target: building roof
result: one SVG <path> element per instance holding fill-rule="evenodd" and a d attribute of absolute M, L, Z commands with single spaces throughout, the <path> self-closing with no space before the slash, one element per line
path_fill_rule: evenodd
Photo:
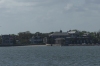
<path fill-rule="evenodd" d="M 48 35 L 51 36 L 65 36 L 69 34 L 66 32 L 55 32 L 55 33 Z"/>
<path fill-rule="evenodd" d="M 88 36 L 90 34 L 88 33 L 84 33 L 83 36 Z"/>
<path fill-rule="evenodd" d="M 72 30 L 67 32 L 70 34 L 73 34 L 77 32 L 78 31 L 74 31 Z"/>
<path fill-rule="evenodd" d="M 78 32 L 74 30 L 70 30 L 66 32 L 59 31 L 61 32 L 55 32 L 49 35 L 50 36 L 67 36 L 71 34 L 77 34 Z"/>

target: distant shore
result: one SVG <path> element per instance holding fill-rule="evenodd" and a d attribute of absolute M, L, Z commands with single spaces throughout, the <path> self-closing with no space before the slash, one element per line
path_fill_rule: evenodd
<path fill-rule="evenodd" d="M 53 45 L 49 44 L 46 44 L 46 46 L 100 46 L 100 44 L 70 44 L 66 45 L 56 44 L 51 44 Z"/>
<path fill-rule="evenodd" d="M 0 45 L 0 47 L 4 47 L 13 46 L 47 46 L 44 44 L 17 44 L 19 45 L 15 44 L 17 45 Z"/>
<path fill-rule="evenodd" d="M 100 44 L 69 44 L 67 45 L 55 44 L 50 45 L 52 44 L 29 44 L 23 45 L 25 44 L 21 44 L 19 45 L 0 45 L 0 47 L 4 47 L 11 46 L 100 46 Z"/>

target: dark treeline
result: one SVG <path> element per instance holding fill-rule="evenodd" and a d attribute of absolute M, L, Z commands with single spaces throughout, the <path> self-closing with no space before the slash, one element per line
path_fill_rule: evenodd
<path fill-rule="evenodd" d="M 15 36 L 16 44 L 30 44 L 31 42 L 30 43 L 30 38 L 34 37 L 32 36 L 37 36 L 37 35 L 42 37 L 43 38 L 47 37 L 51 34 L 55 32 L 43 33 L 40 32 L 32 33 L 30 31 L 26 31 L 24 32 L 19 32 L 18 35 L 11 34 L 9 35 Z M 82 31 L 76 30 L 74 30 L 79 32 L 78 36 L 82 36 L 84 33 L 88 33 L 91 38 L 94 44 L 95 43 L 100 43 L 100 31 L 96 32 Z M 2 43 L 2 37 L 0 40 L 0 43 Z M 67 32 L 67 31 L 66 30 L 66 32 Z"/>
<path fill-rule="evenodd" d="M 50 34 L 48 33 L 39 33 L 41 32 L 32 33 L 29 31 L 25 31 L 27 32 L 19 32 L 17 36 L 16 34 L 16 40 L 19 40 L 20 42 L 20 44 L 30 44 L 30 40 L 34 35 L 34 37 L 37 36 L 37 35 L 42 37 L 43 38 L 48 36 Z"/>

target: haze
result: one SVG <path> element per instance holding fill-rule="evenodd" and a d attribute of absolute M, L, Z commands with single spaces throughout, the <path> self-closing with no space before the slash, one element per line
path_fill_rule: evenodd
<path fill-rule="evenodd" d="M 100 28 L 100 0 L 0 0 L 0 30 L 0 34 L 16 34 L 20 32 L 29 31 L 32 33 L 39 32 L 43 32 L 43 33 L 55 31 L 59 31 L 61 28 L 63 31 L 67 31 L 71 29 L 85 30 L 88 31 L 98 31 Z"/>

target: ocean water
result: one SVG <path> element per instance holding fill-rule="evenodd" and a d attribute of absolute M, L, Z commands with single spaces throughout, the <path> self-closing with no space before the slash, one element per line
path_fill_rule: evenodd
<path fill-rule="evenodd" d="M 100 66 L 100 46 L 61 46 L 63 47 L 57 46 L 51 46 L 53 47 L 49 46 L 18 46 L 16 47 L 0 47 L 0 66 Z"/>

